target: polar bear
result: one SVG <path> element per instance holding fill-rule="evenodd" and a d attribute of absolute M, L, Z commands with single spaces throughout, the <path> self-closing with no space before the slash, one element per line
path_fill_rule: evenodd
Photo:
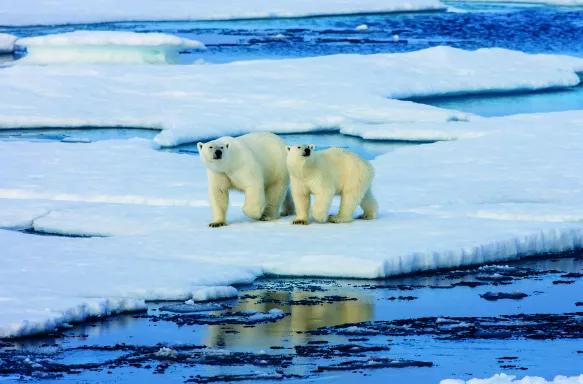
<path fill-rule="evenodd" d="M 207 168 L 208 186 L 209 197 L 213 219 L 209 227 L 220 227 L 226 225 L 226 216 L 228 207 L 230 190 L 237 190 L 245 193 L 245 200 L 242 211 L 249 217 L 253 219 L 266 221 L 280 218 L 280 210 L 283 204 L 282 216 L 293 214 L 294 209 L 289 187 L 289 175 L 286 164 L 286 144 L 284 140 L 272 133 L 251 133 L 235 138 L 226 136 L 206 143 L 199 142 L 197 145 L 201 160 Z"/>
<path fill-rule="evenodd" d="M 372 164 L 353 153 L 339 148 L 333 148 L 316 152 L 314 145 L 300 144 L 286 147 L 288 152 L 287 165 L 290 173 L 292 194 L 296 211 L 296 217 L 292 224 L 309 224 L 308 214 L 310 203 L 310 194 L 315 194 L 315 201 L 312 211 L 312 215 L 315 221 L 322 223 L 328 221 L 335 223 L 346 223 L 352 221 L 356 209 L 359 204 L 364 212 L 358 219 L 376 219 L 378 205 L 371 191 L 371 186 L 375 173 Z M 337 195 L 341 196 L 340 208 L 338 215 L 327 216 L 333 197 Z"/>

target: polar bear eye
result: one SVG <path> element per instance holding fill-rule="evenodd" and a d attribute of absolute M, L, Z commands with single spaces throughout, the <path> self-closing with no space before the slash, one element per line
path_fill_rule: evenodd
<path fill-rule="evenodd" d="M 213 147 L 214 146 L 209 146 L 209 149 L 212 149 Z"/>
<path fill-rule="evenodd" d="M 301 149 L 301 147 L 299 146 L 296 148 Z"/>

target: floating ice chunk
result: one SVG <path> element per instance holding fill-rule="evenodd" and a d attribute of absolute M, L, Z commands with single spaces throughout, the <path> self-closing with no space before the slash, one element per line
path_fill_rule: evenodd
<path fill-rule="evenodd" d="M 0 33 L 0 54 L 6 54 L 14 52 L 14 46 L 17 39 L 17 37 L 13 35 L 2 33 Z"/>
<path fill-rule="evenodd" d="M 262 322 L 268 320 L 273 320 L 285 317 L 286 316 L 284 312 L 282 310 L 278 309 L 272 309 L 267 312 L 266 313 L 257 311 L 243 311 L 249 313 L 255 312 L 249 316 L 247 320 L 251 322 Z"/>
<path fill-rule="evenodd" d="M 163 358 L 168 358 L 173 359 L 177 357 L 178 357 L 178 353 L 176 350 L 166 347 L 162 347 L 154 354 L 156 357 Z"/>
<path fill-rule="evenodd" d="M 441 381 L 440 384 L 578 384 L 583 383 L 583 375 L 570 377 L 562 376 L 556 376 L 552 381 L 548 381 L 541 377 L 531 376 L 527 376 L 521 379 L 515 380 L 517 376 L 503 374 L 498 374 L 486 379 L 471 379 L 467 381 L 456 379 L 446 379 Z"/>
<path fill-rule="evenodd" d="M 210 287 L 201 287 L 192 292 L 192 298 L 185 303 L 187 304 L 192 304 L 195 302 L 209 301 L 237 297 L 238 293 L 237 289 L 231 286 L 214 286 Z"/>
<path fill-rule="evenodd" d="M 244 2 L 233 0 L 194 2 L 187 0 L 170 0 L 166 1 L 152 0 L 101 0 L 98 6 L 88 7 L 87 3 L 76 0 L 19 0 L 11 3 L 10 11 L 2 13 L 2 25 L 38 25 L 71 24 L 124 21 L 172 21 L 244 19 L 290 17 L 298 17 L 368 13 L 384 13 L 404 11 L 445 10 L 446 6 L 437 0 L 345 0 L 341 2 L 334 0 L 279 0 L 275 2 L 268 0 L 253 0 Z"/>
<path fill-rule="evenodd" d="M 279 33 L 280 34 L 275 34 L 277 35 L 270 36 L 270 39 L 277 40 L 284 40 L 288 38 L 289 36 Z"/>
<path fill-rule="evenodd" d="M 187 49 L 205 49 L 205 45 L 197 41 L 160 33 L 147 33 L 104 31 L 77 31 L 67 33 L 19 39 L 16 44 L 27 48 L 28 55 L 17 62 L 21 64 L 48 64 L 89 63 L 110 64 L 121 63 L 144 64 L 175 64 L 179 62 L 179 51 Z"/>
<path fill-rule="evenodd" d="M 399 35 L 395 35 L 397 34 L 393 35 L 393 41 L 398 42 L 399 40 Z"/>
<path fill-rule="evenodd" d="M 368 29 L 368 26 L 365 24 L 360 24 L 362 25 L 358 25 L 355 29 L 357 31 L 363 31 Z"/>

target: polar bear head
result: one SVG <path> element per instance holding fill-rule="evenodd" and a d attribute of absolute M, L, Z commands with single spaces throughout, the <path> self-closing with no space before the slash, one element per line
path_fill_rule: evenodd
<path fill-rule="evenodd" d="M 221 173 L 226 171 L 231 168 L 236 159 L 233 153 L 233 140 L 229 137 L 224 137 L 205 143 L 199 142 L 197 145 L 199 152 L 201 161 L 212 171 Z"/>
<path fill-rule="evenodd" d="M 286 146 L 288 153 L 288 164 L 292 163 L 293 164 L 298 163 L 302 164 L 308 161 L 312 161 L 314 157 L 313 155 L 315 149 L 315 145 L 311 144 L 297 144 L 290 146 Z"/>

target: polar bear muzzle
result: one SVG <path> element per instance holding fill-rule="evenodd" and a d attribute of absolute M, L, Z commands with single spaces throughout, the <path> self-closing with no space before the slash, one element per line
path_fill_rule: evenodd
<path fill-rule="evenodd" d="M 223 153 L 221 149 L 217 149 L 217 151 L 216 149 L 213 155 L 213 159 L 217 160 L 222 158 L 222 155 Z"/>

